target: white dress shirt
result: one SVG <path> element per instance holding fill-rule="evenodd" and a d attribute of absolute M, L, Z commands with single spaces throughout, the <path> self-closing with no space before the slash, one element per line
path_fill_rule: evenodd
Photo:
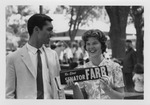
<path fill-rule="evenodd" d="M 51 88 L 49 74 L 47 63 L 45 53 L 42 47 L 39 49 L 41 51 L 41 55 L 42 65 L 42 74 L 43 78 L 44 92 L 44 99 L 51 99 L 52 98 L 51 93 Z M 37 76 L 37 48 L 36 48 L 32 46 L 27 43 L 27 46 L 28 52 L 30 56 L 32 62 L 35 69 L 35 71 L 34 71 Z"/>
<path fill-rule="evenodd" d="M 73 58 L 73 54 L 71 49 L 69 47 L 64 50 L 64 54 L 66 54 L 67 58 L 68 59 Z"/>

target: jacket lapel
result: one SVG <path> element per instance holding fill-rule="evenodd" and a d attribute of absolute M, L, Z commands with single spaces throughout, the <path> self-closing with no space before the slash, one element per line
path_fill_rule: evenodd
<path fill-rule="evenodd" d="M 34 67 L 31 60 L 30 55 L 29 55 L 27 50 L 27 46 L 26 45 L 24 46 L 23 47 L 21 51 L 21 57 L 23 61 L 33 76 L 36 78 L 35 68 Z"/>
<path fill-rule="evenodd" d="M 51 50 L 47 49 L 44 45 L 43 47 L 43 51 L 44 49 L 46 61 L 49 73 L 50 82 L 52 83 L 50 83 L 52 90 L 53 95 L 52 93 L 52 95 L 53 99 L 57 99 L 58 98 L 58 94 L 56 86 L 54 82 L 56 81 L 54 81 L 54 77 L 51 72 L 51 71 L 50 67 L 51 69 L 50 64 L 50 63 L 48 59 L 49 59 L 48 54 L 49 56 L 49 51 Z"/>

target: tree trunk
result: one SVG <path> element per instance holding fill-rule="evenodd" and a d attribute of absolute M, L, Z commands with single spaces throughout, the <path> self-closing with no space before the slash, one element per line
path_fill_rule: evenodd
<path fill-rule="evenodd" d="M 69 24 L 69 32 L 68 30 L 69 34 L 70 40 L 72 40 L 71 35 L 72 37 L 72 29 L 71 31 L 73 24 L 74 21 L 73 18 L 74 13 L 72 12 L 74 12 L 72 7 L 71 9 L 71 16 Z"/>
<path fill-rule="evenodd" d="M 105 7 L 107 12 L 110 19 L 111 24 L 110 28 L 110 32 L 109 33 L 111 45 L 112 51 L 112 57 L 115 58 L 123 58 L 125 54 L 125 45 L 126 35 L 126 31 L 127 19 L 130 8 L 129 6 L 107 6 Z"/>
<path fill-rule="evenodd" d="M 139 63 L 143 64 L 144 63 L 143 50 L 143 43 L 144 43 L 143 39 L 144 33 L 142 29 L 137 29 L 136 27 L 137 39 L 136 43 L 137 57 L 137 63 Z"/>
<path fill-rule="evenodd" d="M 40 4 L 39 9 L 40 14 L 43 14 L 43 6 L 41 5 Z"/>
<path fill-rule="evenodd" d="M 71 20 L 70 29 L 69 28 L 70 32 L 70 40 L 73 41 L 74 41 L 76 34 L 78 30 L 78 22 L 79 20 L 78 19 L 80 15 L 79 10 L 80 12 L 80 6 L 79 9 L 77 13 L 76 18 L 74 21 L 73 18 L 72 18 L 74 14 L 73 13 L 73 9 L 72 7 L 71 14 Z M 72 26 L 73 28 L 73 30 L 71 30 Z"/>
<path fill-rule="evenodd" d="M 136 43 L 137 57 L 137 61 L 138 63 L 142 63 L 143 65 L 144 61 L 143 51 L 144 43 L 144 38 L 143 40 L 144 36 L 144 30 L 142 29 L 144 26 L 144 21 L 142 17 L 144 10 L 145 9 L 139 6 L 134 6 L 132 7 L 133 13 L 134 23 L 136 31 L 137 38 Z M 141 8 L 141 11 L 138 11 L 139 8 Z"/>

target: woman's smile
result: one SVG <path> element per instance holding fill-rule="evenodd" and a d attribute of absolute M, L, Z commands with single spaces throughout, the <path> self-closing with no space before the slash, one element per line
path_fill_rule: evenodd
<path fill-rule="evenodd" d="M 86 48 L 89 54 L 93 56 L 98 55 L 102 54 L 101 53 L 101 44 L 96 38 L 92 37 L 91 37 L 89 38 L 88 39 L 88 40 L 86 44 Z"/>
<path fill-rule="evenodd" d="M 94 48 L 87 50 L 91 53 L 95 53 L 97 50 Z"/>

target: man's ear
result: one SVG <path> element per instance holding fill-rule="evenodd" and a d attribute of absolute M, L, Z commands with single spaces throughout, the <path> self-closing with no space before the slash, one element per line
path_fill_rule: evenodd
<path fill-rule="evenodd" d="M 34 32 L 39 32 L 39 27 L 35 26 L 34 28 Z"/>

